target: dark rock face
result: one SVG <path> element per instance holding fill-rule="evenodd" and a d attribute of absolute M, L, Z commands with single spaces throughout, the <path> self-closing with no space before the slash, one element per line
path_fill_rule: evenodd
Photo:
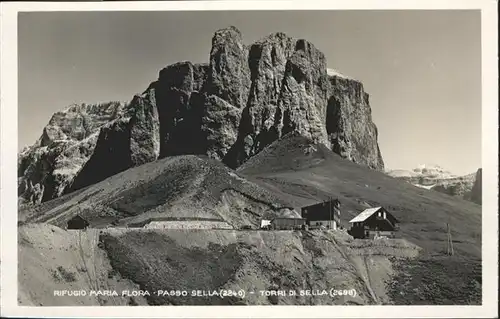
<path fill-rule="evenodd" d="M 208 65 L 204 64 L 194 65 L 189 62 L 182 62 L 169 66 L 160 71 L 159 80 L 150 85 L 154 89 L 159 116 L 160 128 L 160 157 L 183 154 L 192 154 L 203 153 L 201 130 L 201 124 L 203 112 L 203 105 L 204 101 L 200 93 L 205 84 L 208 71 Z"/>
<path fill-rule="evenodd" d="M 131 161 L 134 166 L 143 164 L 158 159 L 160 152 L 160 126 L 158 112 L 155 97 L 155 89 L 151 89 L 146 92 L 144 96 L 135 96 L 131 103 L 131 107 L 136 110 L 130 121 L 130 145 Z"/>
<path fill-rule="evenodd" d="M 222 99 L 216 96 L 212 95 L 210 96 L 205 96 L 204 107 L 205 108 L 203 116 L 202 131 L 205 137 L 206 153 L 211 157 L 216 159 L 223 160 L 230 149 L 237 139 L 238 132 L 238 128 L 241 118 L 241 110 Z"/>
<path fill-rule="evenodd" d="M 330 77 L 331 91 L 331 96 L 328 103 L 328 112 L 326 122 L 326 127 L 333 151 L 344 157 L 357 163 L 365 165 L 375 169 L 383 170 L 384 166 L 383 160 L 377 143 L 378 133 L 376 126 L 372 121 L 371 110 L 369 103 L 369 96 L 364 91 L 362 83 L 357 81 L 337 76 Z"/>
<path fill-rule="evenodd" d="M 248 65 L 248 51 L 243 43 L 240 31 L 233 27 L 220 30 L 216 32 L 212 40 L 212 48 L 210 54 L 210 59 L 209 72 L 207 82 L 207 93 L 213 95 L 217 96 L 232 105 L 238 108 L 243 108 L 246 104 L 250 82 L 250 77 Z"/>
<path fill-rule="evenodd" d="M 325 56 L 310 41 L 293 39 L 282 33 L 274 33 L 247 47 L 243 42 L 241 34 L 234 26 L 214 32 L 208 64 L 195 64 L 186 61 L 167 66 L 159 72 L 158 80 L 152 83 L 142 95 L 136 95 L 126 107 L 116 108 L 94 106 L 86 112 L 57 112 L 44 130 L 39 142 L 20 155 L 19 174 L 19 196 L 26 201 L 38 203 L 97 182 L 126 169 L 168 156 L 187 154 L 203 154 L 221 161 L 234 169 L 285 134 L 292 132 L 322 144 L 344 157 L 375 169 L 383 169 L 384 165 L 377 143 L 377 130 L 372 121 L 368 97 L 360 82 L 337 75 L 328 75 Z M 67 171 L 71 166 L 71 173 L 57 173 L 56 165 Z M 72 163 L 73 157 L 77 159 L 76 164 Z M 70 163 L 62 164 L 66 160 Z"/>
<path fill-rule="evenodd" d="M 127 169 L 131 167 L 140 165 L 158 159 L 160 152 L 160 126 L 155 96 L 154 88 L 149 88 L 146 92 L 141 95 L 134 96 L 123 116 L 101 127 L 98 139 L 92 155 L 78 174 L 69 188 L 64 191 L 67 193 L 88 186 Z"/>
<path fill-rule="evenodd" d="M 65 193 L 67 193 L 96 183 L 110 176 L 132 167 L 130 143 L 130 119 L 126 118 L 120 118 L 102 127 L 95 147 L 92 155 L 75 177 L 73 182 L 69 188 L 65 189 Z"/>
<path fill-rule="evenodd" d="M 256 154 L 277 139 L 290 132 L 296 132 L 317 142 L 329 145 L 325 127 L 326 113 L 328 94 L 328 80 L 326 72 L 326 60 L 323 54 L 307 41 L 303 40 L 296 41 L 282 33 L 277 33 L 269 36 L 251 46 L 249 56 L 249 63 L 251 74 L 251 84 L 247 106 L 243 111 L 238 138 L 230 152 L 223 160 L 227 164 L 232 167 L 236 167 L 240 165 L 250 157 Z"/>

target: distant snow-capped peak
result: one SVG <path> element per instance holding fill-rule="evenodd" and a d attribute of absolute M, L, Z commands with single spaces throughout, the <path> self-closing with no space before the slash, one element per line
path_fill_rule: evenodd
<path fill-rule="evenodd" d="M 441 180 L 446 179 L 455 178 L 458 176 L 438 165 L 434 164 L 422 164 L 411 170 L 401 169 L 387 170 L 386 173 L 391 176 L 401 178 L 421 178 Z"/>
<path fill-rule="evenodd" d="M 450 171 L 446 170 L 440 166 L 435 164 L 422 164 L 417 167 L 418 168 L 413 169 L 413 172 L 420 174 L 424 176 L 440 178 L 452 178 L 457 176 L 453 174 Z"/>

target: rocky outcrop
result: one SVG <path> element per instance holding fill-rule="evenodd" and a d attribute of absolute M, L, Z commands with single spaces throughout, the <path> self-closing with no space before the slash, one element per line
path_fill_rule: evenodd
<path fill-rule="evenodd" d="M 186 61 L 167 66 L 159 72 L 159 77 L 140 95 L 136 95 L 128 105 L 113 112 L 100 110 L 100 105 L 83 112 L 58 112 L 44 130 L 40 141 L 20 156 L 19 193 L 22 198 L 35 203 L 47 200 L 94 183 L 128 168 L 169 156 L 185 154 L 204 154 L 221 161 L 234 169 L 285 134 L 293 132 L 326 146 L 347 159 L 375 169 L 383 169 L 384 165 L 377 142 L 377 129 L 372 120 L 368 97 L 361 83 L 337 73 L 328 74 L 326 58 L 313 44 L 303 39 L 294 39 L 282 33 L 274 33 L 248 46 L 244 45 L 241 32 L 232 26 L 214 33 L 208 64 L 196 64 Z M 60 174 L 54 175 L 58 164 Z M 69 161 L 57 159 L 62 155 Z"/>
<path fill-rule="evenodd" d="M 377 142 L 378 134 L 378 130 L 372 120 L 371 109 L 369 103 L 369 96 L 364 90 L 362 83 L 336 74 L 330 77 L 331 91 L 331 96 L 328 102 L 328 112 L 326 122 L 326 127 L 329 139 L 332 146 L 332 150 L 342 156 L 354 162 L 368 166 L 372 168 L 382 170 L 384 165 L 380 150 Z"/>
<path fill-rule="evenodd" d="M 476 173 L 475 180 L 472 188 L 470 194 L 470 200 L 480 205 L 482 204 L 482 170 L 480 167 Z"/>
<path fill-rule="evenodd" d="M 447 194 L 452 196 L 456 196 L 470 201 L 470 196 L 473 185 L 475 182 L 475 174 L 470 174 L 463 176 L 437 181 L 435 185 L 434 185 L 429 189 L 436 191 Z"/>
<path fill-rule="evenodd" d="M 210 58 L 209 71 L 207 80 L 206 93 L 210 95 L 215 95 L 239 109 L 241 109 L 246 106 L 250 84 L 250 74 L 248 64 L 248 51 L 243 42 L 241 32 L 234 27 L 231 27 L 217 31 L 213 37 L 212 42 L 212 48 L 210 54 Z"/>
<path fill-rule="evenodd" d="M 110 103 L 73 105 L 62 111 L 55 113 L 43 131 L 41 136 L 35 144 L 24 149 L 18 156 L 18 191 L 20 203 L 39 203 L 60 196 L 77 175 L 92 155 L 97 141 L 100 127 L 123 114 L 125 107 L 125 103 L 119 102 L 108 102 Z"/>
<path fill-rule="evenodd" d="M 475 203 L 481 205 L 482 203 L 482 169 L 480 168 L 477 172 L 467 175 L 443 180 L 439 181 L 432 187 L 430 189 L 444 193 L 453 196 L 459 197 L 464 199 Z"/>
<path fill-rule="evenodd" d="M 199 94 L 205 84 L 208 71 L 208 65 L 204 64 L 194 65 L 189 62 L 181 62 L 166 67 L 160 71 L 159 77 L 158 81 L 152 83 L 150 87 L 154 89 L 159 116 L 160 128 L 160 157 L 183 154 L 194 154 L 203 153 L 203 139 L 201 129 L 203 111 L 203 97 Z"/>
<path fill-rule="evenodd" d="M 70 185 L 65 191 L 67 193 L 87 186 L 98 182 L 108 177 L 132 167 L 147 163 L 158 159 L 160 152 L 160 126 L 158 113 L 155 98 L 154 89 L 150 88 L 140 96 L 135 96 L 122 116 L 117 119 L 110 122 L 101 127 L 97 142 L 92 155 Z"/>
<path fill-rule="evenodd" d="M 247 105 L 243 112 L 238 139 L 224 160 L 230 167 L 236 167 L 277 139 L 290 132 L 296 132 L 317 142 L 328 144 L 325 126 L 328 94 L 328 81 L 326 71 L 326 60 L 323 54 L 310 43 L 304 40 L 295 40 L 282 33 L 275 33 L 250 46 L 249 61 L 252 82 Z"/>
<path fill-rule="evenodd" d="M 145 93 L 145 96 L 135 96 L 131 103 L 135 110 L 134 116 L 131 119 L 130 124 L 131 128 L 130 141 L 131 162 L 135 165 L 140 165 L 158 159 L 160 152 L 160 126 L 158 112 L 155 99 L 155 93 L 152 88 Z"/>

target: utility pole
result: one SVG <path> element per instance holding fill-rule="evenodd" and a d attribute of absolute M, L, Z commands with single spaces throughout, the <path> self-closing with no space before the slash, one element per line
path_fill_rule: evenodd
<path fill-rule="evenodd" d="M 454 255 L 453 243 L 451 234 L 451 230 L 449 224 L 449 223 L 446 224 L 447 228 L 447 254 L 452 256 L 453 255 Z"/>
<path fill-rule="evenodd" d="M 333 224 L 332 219 L 333 221 L 332 210 L 332 197 L 330 197 L 330 229 L 334 230 L 333 229 Z"/>

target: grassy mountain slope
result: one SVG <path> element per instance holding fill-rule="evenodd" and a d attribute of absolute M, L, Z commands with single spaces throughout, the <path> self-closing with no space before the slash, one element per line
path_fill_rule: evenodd
<path fill-rule="evenodd" d="M 348 221 L 369 206 L 383 206 L 401 221 L 400 236 L 407 239 L 423 248 L 430 254 L 439 254 L 446 250 L 446 223 L 450 224 L 456 253 L 465 257 L 480 258 L 481 250 L 481 206 L 473 203 L 436 192 L 416 187 L 377 171 L 368 169 L 341 158 L 321 145 L 312 145 L 306 138 L 290 135 L 272 144 L 265 150 L 248 161 L 238 169 L 239 173 L 292 203 L 296 207 L 300 207 L 333 197 L 342 201 L 342 220 L 348 227 Z"/>
<path fill-rule="evenodd" d="M 297 136 L 286 136 L 249 160 L 235 172 L 219 162 L 198 156 L 177 156 L 156 161 L 128 170 L 81 190 L 20 212 L 19 261 L 20 301 L 24 304 L 59 305 L 62 299 L 45 296 L 47 287 L 101 288 L 122 290 L 138 288 L 153 292 L 159 289 L 205 289 L 264 290 L 275 289 L 320 290 L 334 288 L 356 289 L 357 297 L 292 296 L 270 297 L 255 294 L 242 298 L 200 298 L 151 295 L 143 298 L 65 298 L 65 304 L 190 304 L 391 304 L 480 304 L 481 210 L 478 205 L 418 187 L 342 159 L 324 147 Z M 257 225 L 261 217 L 278 216 L 297 216 L 299 208 L 330 197 L 338 197 L 342 204 L 342 219 L 345 224 L 365 207 L 382 205 L 401 221 L 400 240 L 354 240 L 344 231 L 246 231 L 230 229 L 189 230 L 126 228 L 121 226 L 143 225 L 152 219 L 184 218 L 205 219 L 225 221 L 236 228 L 248 224 Z M 63 226 L 74 214 L 80 214 L 89 220 L 92 228 L 86 231 L 67 231 L 55 226 Z M 446 256 L 446 223 L 450 223 L 454 242 L 455 257 Z"/>
<path fill-rule="evenodd" d="M 235 227 L 249 224 L 256 226 L 260 223 L 261 216 L 298 216 L 291 206 L 265 189 L 240 177 L 236 173 L 219 162 L 202 156 L 178 156 L 167 158 L 130 169 L 84 189 L 45 203 L 32 209 L 21 211 L 20 222 L 46 222 L 63 227 L 69 219 L 78 214 L 87 219 L 93 227 L 136 225 L 141 226 L 152 219 L 186 218 L 218 220 L 227 222 Z"/>

